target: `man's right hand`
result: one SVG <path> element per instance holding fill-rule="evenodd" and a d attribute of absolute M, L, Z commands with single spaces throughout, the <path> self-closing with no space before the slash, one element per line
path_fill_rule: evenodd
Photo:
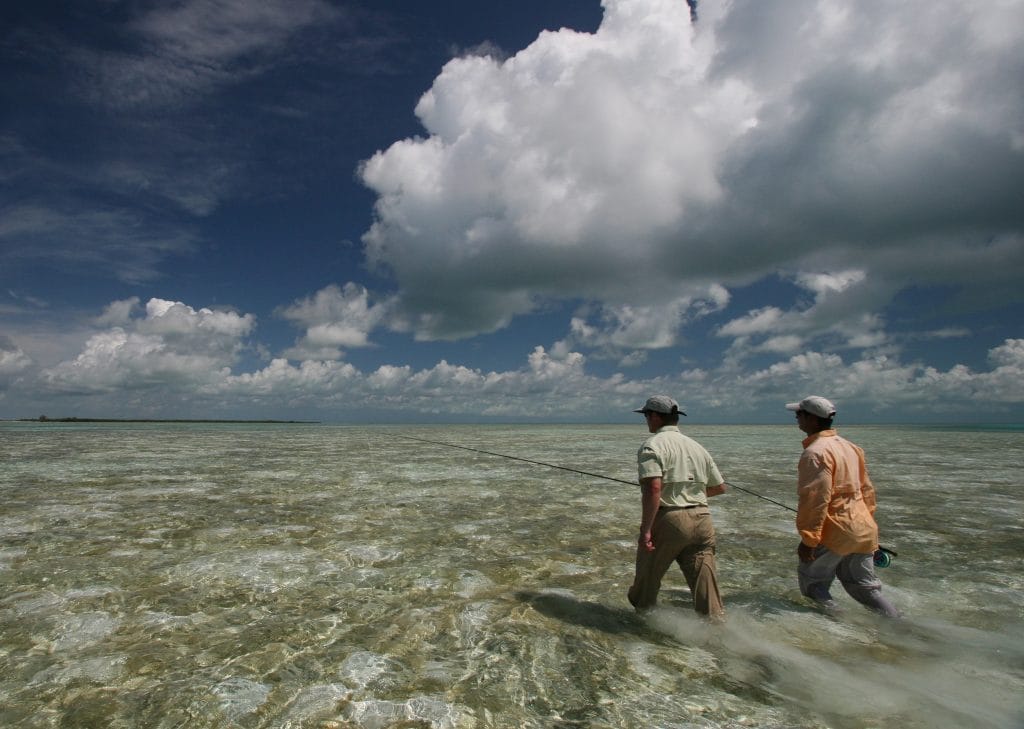
<path fill-rule="evenodd" d="M 710 498 L 716 496 L 726 493 L 728 484 L 724 482 L 723 483 L 715 486 L 706 486 L 705 491 L 706 496 Z"/>
<path fill-rule="evenodd" d="M 640 549 L 645 550 L 652 553 L 655 549 L 652 535 L 650 531 L 641 532 L 638 541 Z"/>

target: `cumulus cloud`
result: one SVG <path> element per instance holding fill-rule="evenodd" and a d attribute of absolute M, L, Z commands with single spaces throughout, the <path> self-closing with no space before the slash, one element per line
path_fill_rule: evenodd
<path fill-rule="evenodd" d="M 389 314 L 390 302 L 372 302 L 369 291 L 363 286 L 351 282 L 342 287 L 331 285 L 306 298 L 280 310 L 279 315 L 305 329 L 305 334 L 293 347 L 284 353 L 287 358 L 299 360 L 332 360 L 340 358 L 343 353 L 342 348 L 365 347 L 370 345 L 369 334 L 384 323 Z"/>
<path fill-rule="evenodd" d="M 183 303 L 154 298 L 147 302 L 143 318 L 131 318 L 130 314 L 137 303 L 133 300 L 113 302 L 99 319 L 108 322 L 116 319 L 127 326 L 115 326 L 90 336 L 83 351 L 73 359 L 43 370 L 39 375 L 43 386 L 51 392 L 78 394 L 107 393 L 123 390 L 155 389 L 170 393 L 210 382 L 227 374 L 244 345 L 244 338 L 254 329 L 254 316 L 202 308 L 197 310 Z"/>
<path fill-rule="evenodd" d="M 348 387 L 352 380 L 358 377 L 358 372 L 351 364 L 334 362 L 305 361 L 297 365 L 293 365 L 283 358 L 276 358 L 265 368 L 254 372 L 228 376 L 211 383 L 203 390 L 207 394 L 226 396 L 263 397 L 274 403 L 319 403 L 321 407 L 335 403 L 348 392 Z"/>
<path fill-rule="evenodd" d="M 29 370 L 33 363 L 32 359 L 23 351 L 7 336 L 0 335 L 0 395 L 13 383 L 15 378 Z"/>
<path fill-rule="evenodd" d="M 645 276 L 654 282 L 670 280 L 651 265 L 660 243 L 692 209 L 718 199 L 722 193 L 715 171 L 715 156 L 751 122 L 746 91 L 728 82 L 710 90 L 700 80 L 707 62 L 693 45 L 688 6 L 672 0 L 607 3 L 604 23 L 595 35 L 564 30 L 542 33 L 532 45 L 504 61 L 474 55 L 450 61 L 415 110 L 431 136 L 401 141 L 365 162 L 362 180 L 378 193 L 377 220 L 364 239 L 370 261 L 395 272 L 407 309 L 424 312 L 415 323 L 425 337 L 457 336 L 495 330 L 548 296 L 594 296 L 627 290 Z"/>
<path fill-rule="evenodd" d="M 472 55 L 450 61 L 415 109 L 428 135 L 400 141 L 365 162 L 361 178 L 377 195 L 375 223 L 363 237 L 369 261 L 391 272 L 401 287 L 401 304 L 421 338 L 454 338 L 499 329 L 549 298 L 576 298 L 637 307 L 643 282 L 715 281 L 726 287 L 782 272 L 840 271 L 799 281 L 820 298 L 870 281 L 876 289 L 860 324 L 846 324 L 849 343 L 879 342 L 871 316 L 905 285 L 944 283 L 1021 299 L 1006 274 L 1005 262 L 1024 264 L 1018 191 L 1024 187 L 1024 94 L 1018 81 L 1024 66 L 1013 32 L 997 31 L 997 19 L 1019 26 L 1024 14 L 1020 1 L 945 6 L 923 1 L 849 6 L 829 0 L 783 5 L 744 1 L 704 6 L 694 25 L 686 3 L 675 0 L 605 0 L 603 21 L 596 33 L 547 32 L 507 60 Z"/>
<path fill-rule="evenodd" d="M 756 401 L 784 397 L 788 391 L 794 398 L 802 393 L 819 392 L 826 393 L 837 402 L 858 407 L 862 413 L 869 412 L 888 416 L 954 414 L 983 410 L 989 416 L 1006 415 L 1024 400 L 1024 340 L 1009 339 L 988 352 L 992 370 L 976 372 L 963 365 L 956 365 L 945 371 L 919 363 L 905 363 L 886 355 L 869 356 L 846 362 L 838 355 L 813 352 L 797 355 L 745 376 L 736 384 L 735 394 Z"/>
<path fill-rule="evenodd" d="M 759 407 L 771 408 L 808 392 L 824 392 L 851 411 L 888 418 L 976 413 L 979 407 L 994 415 L 1005 413 L 1024 401 L 1024 340 L 1007 340 L 990 352 L 991 370 L 977 372 L 958 364 L 945 371 L 883 355 L 845 360 L 835 353 L 807 352 L 749 373 L 725 369 L 713 372 L 698 368 L 649 379 L 627 379 L 621 374 L 599 377 L 587 371 L 585 356 L 575 351 L 558 355 L 537 346 L 516 369 L 489 372 L 444 361 L 420 371 L 407 365 L 385 365 L 366 373 L 340 362 L 305 362 L 295 366 L 280 358 L 258 373 L 228 376 L 205 387 L 208 396 L 242 396 L 266 403 L 301 404 L 331 413 L 354 413 L 366 421 L 387 413 L 417 416 L 522 418 L 619 419 L 651 392 L 672 392 L 707 420 L 722 408 L 754 418 Z"/>
<path fill-rule="evenodd" d="M 417 370 L 407 365 L 383 365 L 365 374 L 347 363 L 307 361 L 296 365 L 279 358 L 259 372 L 228 377 L 205 388 L 209 396 L 229 394 L 274 403 L 286 400 L 293 406 L 301 404 L 336 413 L 355 413 L 367 421 L 388 414 L 401 414 L 406 417 L 453 417 L 536 418 L 565 417 L 567 407 L 572 409 L 572 417 L 580 417 L 589 412 L 606 412 L 614 391 L 621 389 L 633 398 L 634 385 L 624 385 L 621 377 L 599 378 L 585 372 L 585 359 L 579 352 L 555 358 L 542 347 L 536 347 L 527 357 L 524 365 L 514 370 L 487 372 L 442 360 L 431 367 Z"/>
<path fill-rule="evenodd" d="M 128 324 L 131 320 L 133 313 L 138 310 L 141 300 L 137 297 L 130 297 L 132 298 L 112 302 L 106 306 L 102 314 L 96 318 L 94 323 L 98 326 L 103 327 L 109 327 L 120 326 Z"/>
<path fill-rule="evenodd" d="M 729 367 L 684 369 L 654 377 L 628 378 L 620 373 L 601 375 L 592 372 L 586 356 L 562 343 L 552 349 L 536 346 L 514 367 L 487 371 L 444 359 L 420 369 L 404 364 L 383 364 L 365 372 L 346 362 L 310 359 L 294 363 L 281 356 L 255 371 L 235 371 L 255 325 L 252 315 L 192 307 L 184 303 L 155 298 L 141 306 L 133 299 L 111 302 L 101 320 L 119 323 L 92 334 L 78 355 L 33 375 L 31 361 L 10 339 L 0 339 L 0 384 L 35 379 L 31 386 L 73 402 L 115 414 L 129 402 L 133 411 L 178 418 L 185 412 L 236 417 L 246 414 L 354 419 L 364 422 L 382 418 L 460 418 L 620 420 L 651 392 L 672 392 L 705 420 L 724 410 L 754 418 L 759 410 L 808 392 L 824 392 L 847 408 L 887 418 L 985 412 L 999 415 L 1024 402 L 1024 339 L 1008 339 L 989 352 L 989 369 L 977 370 L 959 364 L 945 370 L 882 353 L 846 358 L 832 352 L 806 351 L 752 371 Z M 346 300 L 342 289 L 324 290 L 323 295 L 295 303 L 293 314 L 312 318 Z"/>
<path fill-rule="evenodd" d="M 581 347 L 593 350 L 601 357 L 620 358 L 624 364 L 637 364 L 643 361 L 643 350 L 668 348 L 678 343 L 681 332 L 687 322 L 720 311 L 729 303 L 730 294 L 720 285 L 711 285 L 691 294 L 666 298 L 665 303 L 606 305 L 596 306 L 594 312 L 585 311 L 571 319 L 569 337 L 555 345 L 555 351 Z"/>
<path fill-rule="evenodd" d="M 869 280 L 864 270 L 853 269 L 833 272 L 801 272 L 793 277 L 793 284 L 812 295 L 809 301 L 800 301 L 789 311 L 776 306 L 759 307 L 718 327 L 716 334 L 720 337 L 734 339 L 727 358 L 734 364 L 748 355 L 759 352 L 793 353 L 811 344 L 823 344 L 842 349 L 878 347 L 886 343 L 888 338 L 881 317 L 870 312 L 877 301 L 891 295 L 888 287 Z"/>

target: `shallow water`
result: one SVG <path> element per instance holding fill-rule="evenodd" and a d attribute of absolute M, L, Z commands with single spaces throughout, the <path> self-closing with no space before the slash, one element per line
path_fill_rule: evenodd
<path fill-rule="evenodd" d="M 719 536 L 719 573 L 729 619 L 718 627 L 695 618 L 682 575 L 669 573 L 658 610 L 641 619 L 625 603 L 640 509 L 637 488 L 504 458 L 402 439 L 407 434 L 632 480 L 642 426 L 467 426 L 351 427 L 284 425 L 2 423 L 0 438 L 0 727 L 831 727 L 1022 727 L 1024 684 L 1024 505 L 1018 472 L 1024 457 L 1024 432 L 851 426 L 842 432 L 865 448 L 879 493 L 882 542 L 900 554 L 881 574 L 888 595 L 906 615 L 897 622 L 878 618 L 835 590 L 844 612 L 829 618 L 805 603 L 796 591 L 793 514 L 738 489 L 711 502 Z M 729 482 L 791 505 L 801 434 L 792 426 L 691 426 L 685 429 L 711 451 Z"/>

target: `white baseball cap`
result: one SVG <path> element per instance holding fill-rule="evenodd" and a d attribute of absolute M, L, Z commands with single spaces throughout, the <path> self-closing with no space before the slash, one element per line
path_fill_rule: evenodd
<path fill-rule="evenodd" d="M 809 396 L 798 402 L 785 404 L 786 409 L 793 411 L 802 411 L 807 412 L 822 418 L 830 418 L 834 417 L 836 413 L 836 409 L 833 403 L 824 397 L 816 396 Z"/>

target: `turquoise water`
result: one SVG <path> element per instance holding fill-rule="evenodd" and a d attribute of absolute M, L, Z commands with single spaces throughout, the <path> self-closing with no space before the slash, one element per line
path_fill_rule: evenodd
<path fill-rule="evenodd" d="M 1024 435 L 1012 430 L 849 426 L 841 432 L 865 448 L 879 494 L 882 541 L 900 556 L 881 573 L 887 594 L 907 616 L 898 622 L 876 618 L 837 590 L 843 613 L 829 618 L 803 602 L 796 588 L 792 512 L 737 490 L 712 502 L 720 540 L 719 572 L 729 618 L 724 626 L 711 626 L 695 618 L 681 574 L 669 574 L 658 610 L 640 619 L 625 602 L 639 517 L 638 489 L 608 480 L 400 438 L 404 434 L 546 462 L 631 481 L 643 426 L 469 426 L 351 427 L 284 425 L 3 423 L 0 437 L 0 727 L 1021 727 L 1024 689 L 1024 499 L 1020 485 Z M 794 479 L 802 434 L 788 426 L 691 426 L 684 429 L 713 453 L 728 481 L 786 504 L 795 504 Z"/>

